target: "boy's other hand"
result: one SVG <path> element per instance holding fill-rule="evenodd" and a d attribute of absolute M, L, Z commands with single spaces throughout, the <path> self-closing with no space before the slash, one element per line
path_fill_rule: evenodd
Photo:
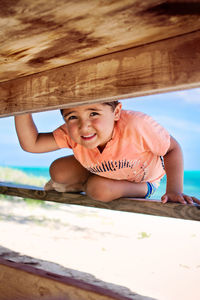
<path fill-rule="evenodd" d="M 170 192 L 166 193 L 161 197 L 162 204 L 163 203 L 172 202 L 176 202 L 184 204 L 193 204 L 195 203 L 200 205 L 200 200 L 195 197 L 192 197 L 182 193 Z"/>

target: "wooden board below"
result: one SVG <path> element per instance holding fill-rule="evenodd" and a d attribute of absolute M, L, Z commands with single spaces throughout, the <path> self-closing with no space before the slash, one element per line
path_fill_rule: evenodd
<path fill-rule="evenodd" d="M 78 271 L 65 268 L 57 264 L 22 255 L 0 246 L 0 300 L 79 300 L 147 300 L 154 299 L 147 297 L 141 296 L 124 287 L 102 281 L 89 274 Z"/>
<path fill-rule="evenodd" d="M 50 201 L 69 204 L 79 205 L 98 208 L 115 210 L 129 212 L 148 214 L 152 215 L 170 217 L 178 218 L 183 219 L 200 221 L 200 206 L 196 204 L 197 205 L 185 205 L 178 203 L 168 203 L 164 204 L 158 200 L 150 200 L 130 198 L 123 198 L 111 201 L 106 203 L 94 200 L 83 194 L 75 193 L 61 193 L 54 191 L 50 191 L 46 192 L 41 188 L 33 186 L 22 185 L 4 182 L 0 182 L 0 194 L 15 196 L 26 198 L 38 199 L 46 201 Z"/>

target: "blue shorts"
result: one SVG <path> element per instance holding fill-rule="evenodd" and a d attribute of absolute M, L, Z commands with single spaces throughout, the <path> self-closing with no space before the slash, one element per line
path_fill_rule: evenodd
<path fill-rule="evenodd" d="M 149 199 L 155 192 L 157 189 L 159 185 L 159 184 L 156 183 L 158 182 L 153 183 L 149 182 L 145 182 L 147 183 L 147 187 L 148 189 L 147 193 L 145 197 L 145 199 Z"/>

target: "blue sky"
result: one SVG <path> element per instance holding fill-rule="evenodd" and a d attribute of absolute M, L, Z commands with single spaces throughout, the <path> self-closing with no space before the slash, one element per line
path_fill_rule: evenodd
<path fill-rule="evenodd" d="M 196 89 L 168 93 L 135 98 L 122 101 L 123 107 L 125 109 L 135 110 L 144 112 L 150 115 L 168 130 L 170 134 L 174 136 L 181 145 L 183 150 L 185 163 L 185 170 L 200 170 L 199 148 L 200 144 L 200 88 Z M 39 166 L 44 167 L 49 166 L 52 161 L 59 157 L 72 153 L 68 150 L 64 149 L 49 153 L 41 154 L 31 154 L 23 151 L 20 147 L 16 136 L 13 117 L 0 119 L 0 145 L 1 151 L 0 162 L 0 166 Z M 39 130 L 44 132 L 53 130 L 63 123 L 61 116 L 59 111 L 48 111 L 50 112 L 34 113 L 34 119 Z"/>

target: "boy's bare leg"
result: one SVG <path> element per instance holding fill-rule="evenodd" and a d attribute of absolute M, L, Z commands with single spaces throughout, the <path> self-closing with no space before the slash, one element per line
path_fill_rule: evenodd
<path fill-rule="evenodd" d="M 73 155 L 70 156 L 62 157 L 56 160 L 51 164 L 50 169 L 50 173 L 51 179 L 44 187 L 45 190 L 56 190 L 60 192 L 80 192 L 84 190 L 84 185 L 87 180 L 90 173 L 77 161 Z"/>
<path fill-rule="evenodd" d="M 146 196 L 148 188 L 146 183 L 137 183 L 131 182 L 124 180 L 115 180 L 102 177 L 95 175 L 90 175 L 85 185 L 85 191 L 87 195 L 96 200 L 102 201 L 105 202 L 111 201 L 118 198 L 125 197 L 143 198 Z"/>
<path fill-rule="evenodd" d="M 50 169 L 51 180 L 45 185 L 44 190 L 56 190 L 60 192 L 78 192 L 85 191 L 87 195 L 96 200 L 107 202 L 118 198 L 125 197 L 138 197 L 143 198 L 147 193 L 147 187 L 146 183 L 135 183 L 124 180 L 114 180 L 106 178 L 92 174 L 88 171 L 77 161 L 73 155 L 60 158 L 56 160 L 51 164 Z"/>

